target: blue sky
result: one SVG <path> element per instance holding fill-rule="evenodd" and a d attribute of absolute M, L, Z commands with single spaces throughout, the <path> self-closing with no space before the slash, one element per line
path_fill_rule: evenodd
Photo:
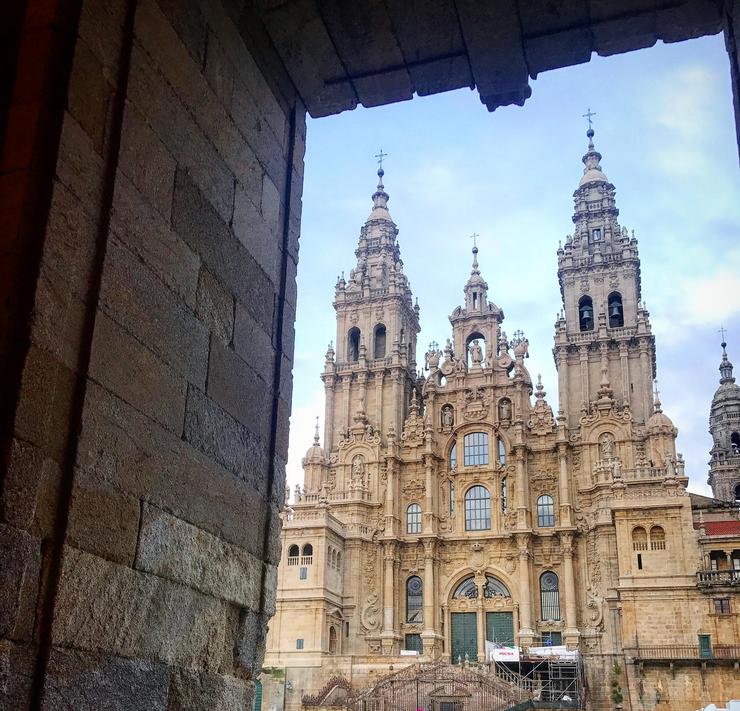
<path fill-rule="evenodd" d="M 595 145 L 603 155 L 602 168 L 616 188 L 620 224 L 636 232 L 642 265 L 642 293 L 650 312 L 657 344 L 658 378 L 664 410 L 679 428 L 678 450 L 685 454 L 691 490 L 707 494 L 708 408 L 718 382 L 720 324 L 727 328 L 728 351 L 740 369 L 740 184 L 728 64 L 721 35 L 610 57 L 540 75 L 524 107 L 506 107 L 489 114 L 474 91 L 463 90 L 317 120 L 309 120 L 298 285 L 294 394 L 288 479 L 291 486 L 303 481 L 300 460 L 311 443 L 316 414 L 323 420 L 323 385 L 319 378 L 328 341 L 336 339 L 332 302 L 337 274 L 353 268 L 360 227 L 368 216 L 376 180 L 374 156 L 381 147 L 389 154 L 384 166 L 390 211 L 397 225 L 404 267 L 421 308 L 420 362 L 430 340 L 444 341 L 451 331 L 447 316 L 462 300 L 462 288 L 469 274 L 473 231 L 479 233 L 480 268 L 489 285 L 489 298 L 504 310 L 506 332 L 521 328 L 530 339 L 529 371 L 542 374 L 550 405 L 557 409 L 557 381 L 552 357 L 553 323 L 560 307 L 556 255 L 557 244 L 572 230 L 572 194 L 582 173 L 587 108 L 594 110 Z"/>

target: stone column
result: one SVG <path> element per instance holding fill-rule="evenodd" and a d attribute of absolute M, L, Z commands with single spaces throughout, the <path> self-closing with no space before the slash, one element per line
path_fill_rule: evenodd
<path fill-rule="evenodd" d="M 325 412 L 324 435 L 324 450 L 330 453 L 333 443 L 334 416 L 335 408 L 335 397 L 334 388 L 335 380 L 334 376 L 327 376 L 325 380 Z"/>
<path fill-rule="evenodd" d="M 384 542 L 384 584 L 383 603 L 384 607 L 383 624 L 383 634 L 392 636 L 394 628 L 394 571 L 395 543 L 391 541 Z"/>
<path fill-rule="evenodd" d="M 425 540 L 424 545 L 425 561 L 423 586 L 424 624 L 424 629 L 422 633 L 422 637 L 424 645 L 424 653 L 428 656 L 433 656 L 436 636 L 435 627 L 435 594 L 434 557 L 436 545 L 436 540 Z"/>
<path fill-rule="evenodd" d="M 559 525 L 564 526 L 571 526 L 571 512 L 570 491 L 568 479 L 567 454 L 567 445 L 563 443 L 558 444 L 559 466 L 559 488 L 560 510 L 560 518 Z"/>
<path fill-rule="evenodd" d="M 519 644 L 525 646 L 532 643 L 534 635 L 532 624 L 531 587 L 529 543 L 529 534 L 517 534 L 516 538 L 519 556 L 519 605 L 520 619 Z"/>
<path fill-rule="evenodd" d="M 485 613 L 483 607 L 485 580 L 484 576 L 482 582 L 476 579 L 476 583 L 478 590 L 478 596 L 476 602 L 477 640 L 477 660 L 480 664 L 485 661 L 485 640 L 486 636 Z"/>
<path fill-rule="evenodd" d="M 558 382 L 560 406 L 564 412 L 569 413 L 569 384 L 567 360 L 567 351 L 565 346 L 559 346 L 557 352 L 557 360 L 556 365 L 558 373 Z"/>
<path fill-rule="evenodd" d="M 425 480 L 425 498 L 423 522 L 423 533 L 428 534 L 433 533 L 433 522 L 434 518 L 433 501 L 434 488 L 433 467 L 433 459 L 431 454 L 424 454 Z"/>
<path fill-rule="evenodd" d="M 590 390 L 588 366 L 588 350 L 587 346 L 579 346 L 579 353 L 580 368 L 581 380 L 581 401 L 588 403 L 590 400 Z"/>
<path fill-rule="evenodd" d="M 528 527 L 529 523 L 528 508 L 529 510 L 529 491 L 528 482 L 526 479 L 524 461 L 524 445 L 515 445 L 514 450 L 516 473 L 516 496 L 517 518 L 517 528 L 523 529 Z"/>
<path fill-rule="evenodd" d="M 642 422 L 647 422 L 651 414 L 651 408 L 652 374 L 648 351 L 648 341 L 643 338 L 639 343 L 640 362 L 643 387 L 641 389 L 642 401 L 642 410 L 641 414 L 643 418 Z"/>
<path fill-rule="evenodd" d="M 621 375 L 623 399 L 631 404 L 632 400 L 630 390 L 628 356 L 628 343 L 623 341 L 619 343 L 619 353 L 621 369 Z"/>
<path fill-rule="evenodd" d="M 566 627 L 564 635 L 566 645 L 570 648 L 576 648 L 580 634 L 577 625 L 576 600 L 575 582 L 573 560 L 573 534 L 569 532 L 565 532 L 560 534 L 561 545 L 563 554 L 563 573 L 565 592 L 565 617 Z"/>

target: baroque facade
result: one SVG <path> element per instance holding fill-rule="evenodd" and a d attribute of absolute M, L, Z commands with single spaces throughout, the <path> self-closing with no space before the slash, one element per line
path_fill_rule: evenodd
<path fill-rule="evenodd" d="M 558 372 L 559 408 L 553 411 L 541 382 L 535 382 L 525 366 L 530 343 L 521 331 L 506 334 L 503 309 L 492 300 L 479 267 L 476 246 L 462 304 L 449 315 L 452 332 L 442 349 L 433 342 L 425 354 L 423 375 L 417 373 L 416 353 L 419 316 L 403 266 L 381 171 L 371 214 L 361 229 L 354 270 L 337 281 L 334 304 L 337 320 L 336 349 L 329 345 L 322 374 L 326 396 L 324 446 L 318 432 L 303 461 L 305 478 L 284 514 L 276 612 L 269 629 L 265 667 L 283 670 L 283 707 L 300 708 L 301 692 L 314 692 L 337 674 L 360 685 L 410 658 L 484 661 L 486 641 L 525 648 L 550 644 L 581 650 L 594 708 L 607 708 L 615 669 L 625 692 L 625 708 L 656 708 L 637 704 L 647 695 L 672 709 L 695 709 L 703 693 L 724 701 L 729 693 L 740 694 L 736 669 L 714 660 L 707 666 L 688 665 L 680 687 L 662 662 L 659 647 L 728 648 L 739 643 L 733 568 L 740 567 L 740 524 L 734 504 L 688 494 L 683 458 L 675 450 L 676 430 L 653 390 L 657 365 L 649 315 L 642 301 L 637 239 L 618 223 L 614 186 L 607 180 L 589 128 L 583 175 L 574 194 L 574 231 L 556 251 L 563 309 L 555 325 L 554 356 Z M 730 434 L 715 434 L 712 476 L 718 482 L 735 452 Z M 730 383 L 732 366 L 726 363 L 720 390 Z M 713 405 L 713 428 L 725 433 L 727 418 L 720 425 Z"/>

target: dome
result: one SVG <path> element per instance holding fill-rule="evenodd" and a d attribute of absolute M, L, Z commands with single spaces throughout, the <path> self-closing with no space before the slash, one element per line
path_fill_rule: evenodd
<path fill-rule="evenodd" d="M 308 449 L 302 462 L 303 466 L 314 464 L 318 464 L 322 465 L 326 464 L 326 459 L 324 450 L 320 445 L 319 424 L 317 416 L 316 421 L 315 432 L 312 446 Z"/>
<path fill-rule="evenodd" d="M 586 170 L 583 175 L 579 182 L 579 187 L 592 182 L 608 182 L 607 176 L 600 170 L 596 168 L 592 168 Z"/>
<path fill-rule="evenodd" d="M 722 358 L 719 368 L 721 376 L 720 381 L 720 385 L 713 397 L 711 407 L 712 412 L 719 408 L 736 405 L 740 409 L 740 386 L 737 385 L 733 376 L 733 366 L 728 358 L 726 350 L 726 342 L 721 343 L 723 351 Z"/>
<path fill-rule="evenodd" d="M 647 430 L 649 434 L 668 434 L 675 436 L 677 431 L 672 421 L 662 410 L 661 403 L 656 391 L 654 406 L 654 412 L 647 422 Z"/>
<path fill-rule="evenodd" d="M 325 454 L 323 449 L 316 441 L 307 451 L 304 460 L 304 464 L 325 464 Z"/>

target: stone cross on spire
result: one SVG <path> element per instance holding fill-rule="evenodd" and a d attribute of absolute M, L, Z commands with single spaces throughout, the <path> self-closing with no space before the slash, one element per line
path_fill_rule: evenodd
<path fill-rule="evenodd" d="M 380 175 L 384 174 L 382 163 L 383 163 L 384 158 L 388 157 L 388 154 L 383 152 L 382 147 L 377 155 L 374 156 L 378 161 L 379 168 L 377 173 Z"/>

